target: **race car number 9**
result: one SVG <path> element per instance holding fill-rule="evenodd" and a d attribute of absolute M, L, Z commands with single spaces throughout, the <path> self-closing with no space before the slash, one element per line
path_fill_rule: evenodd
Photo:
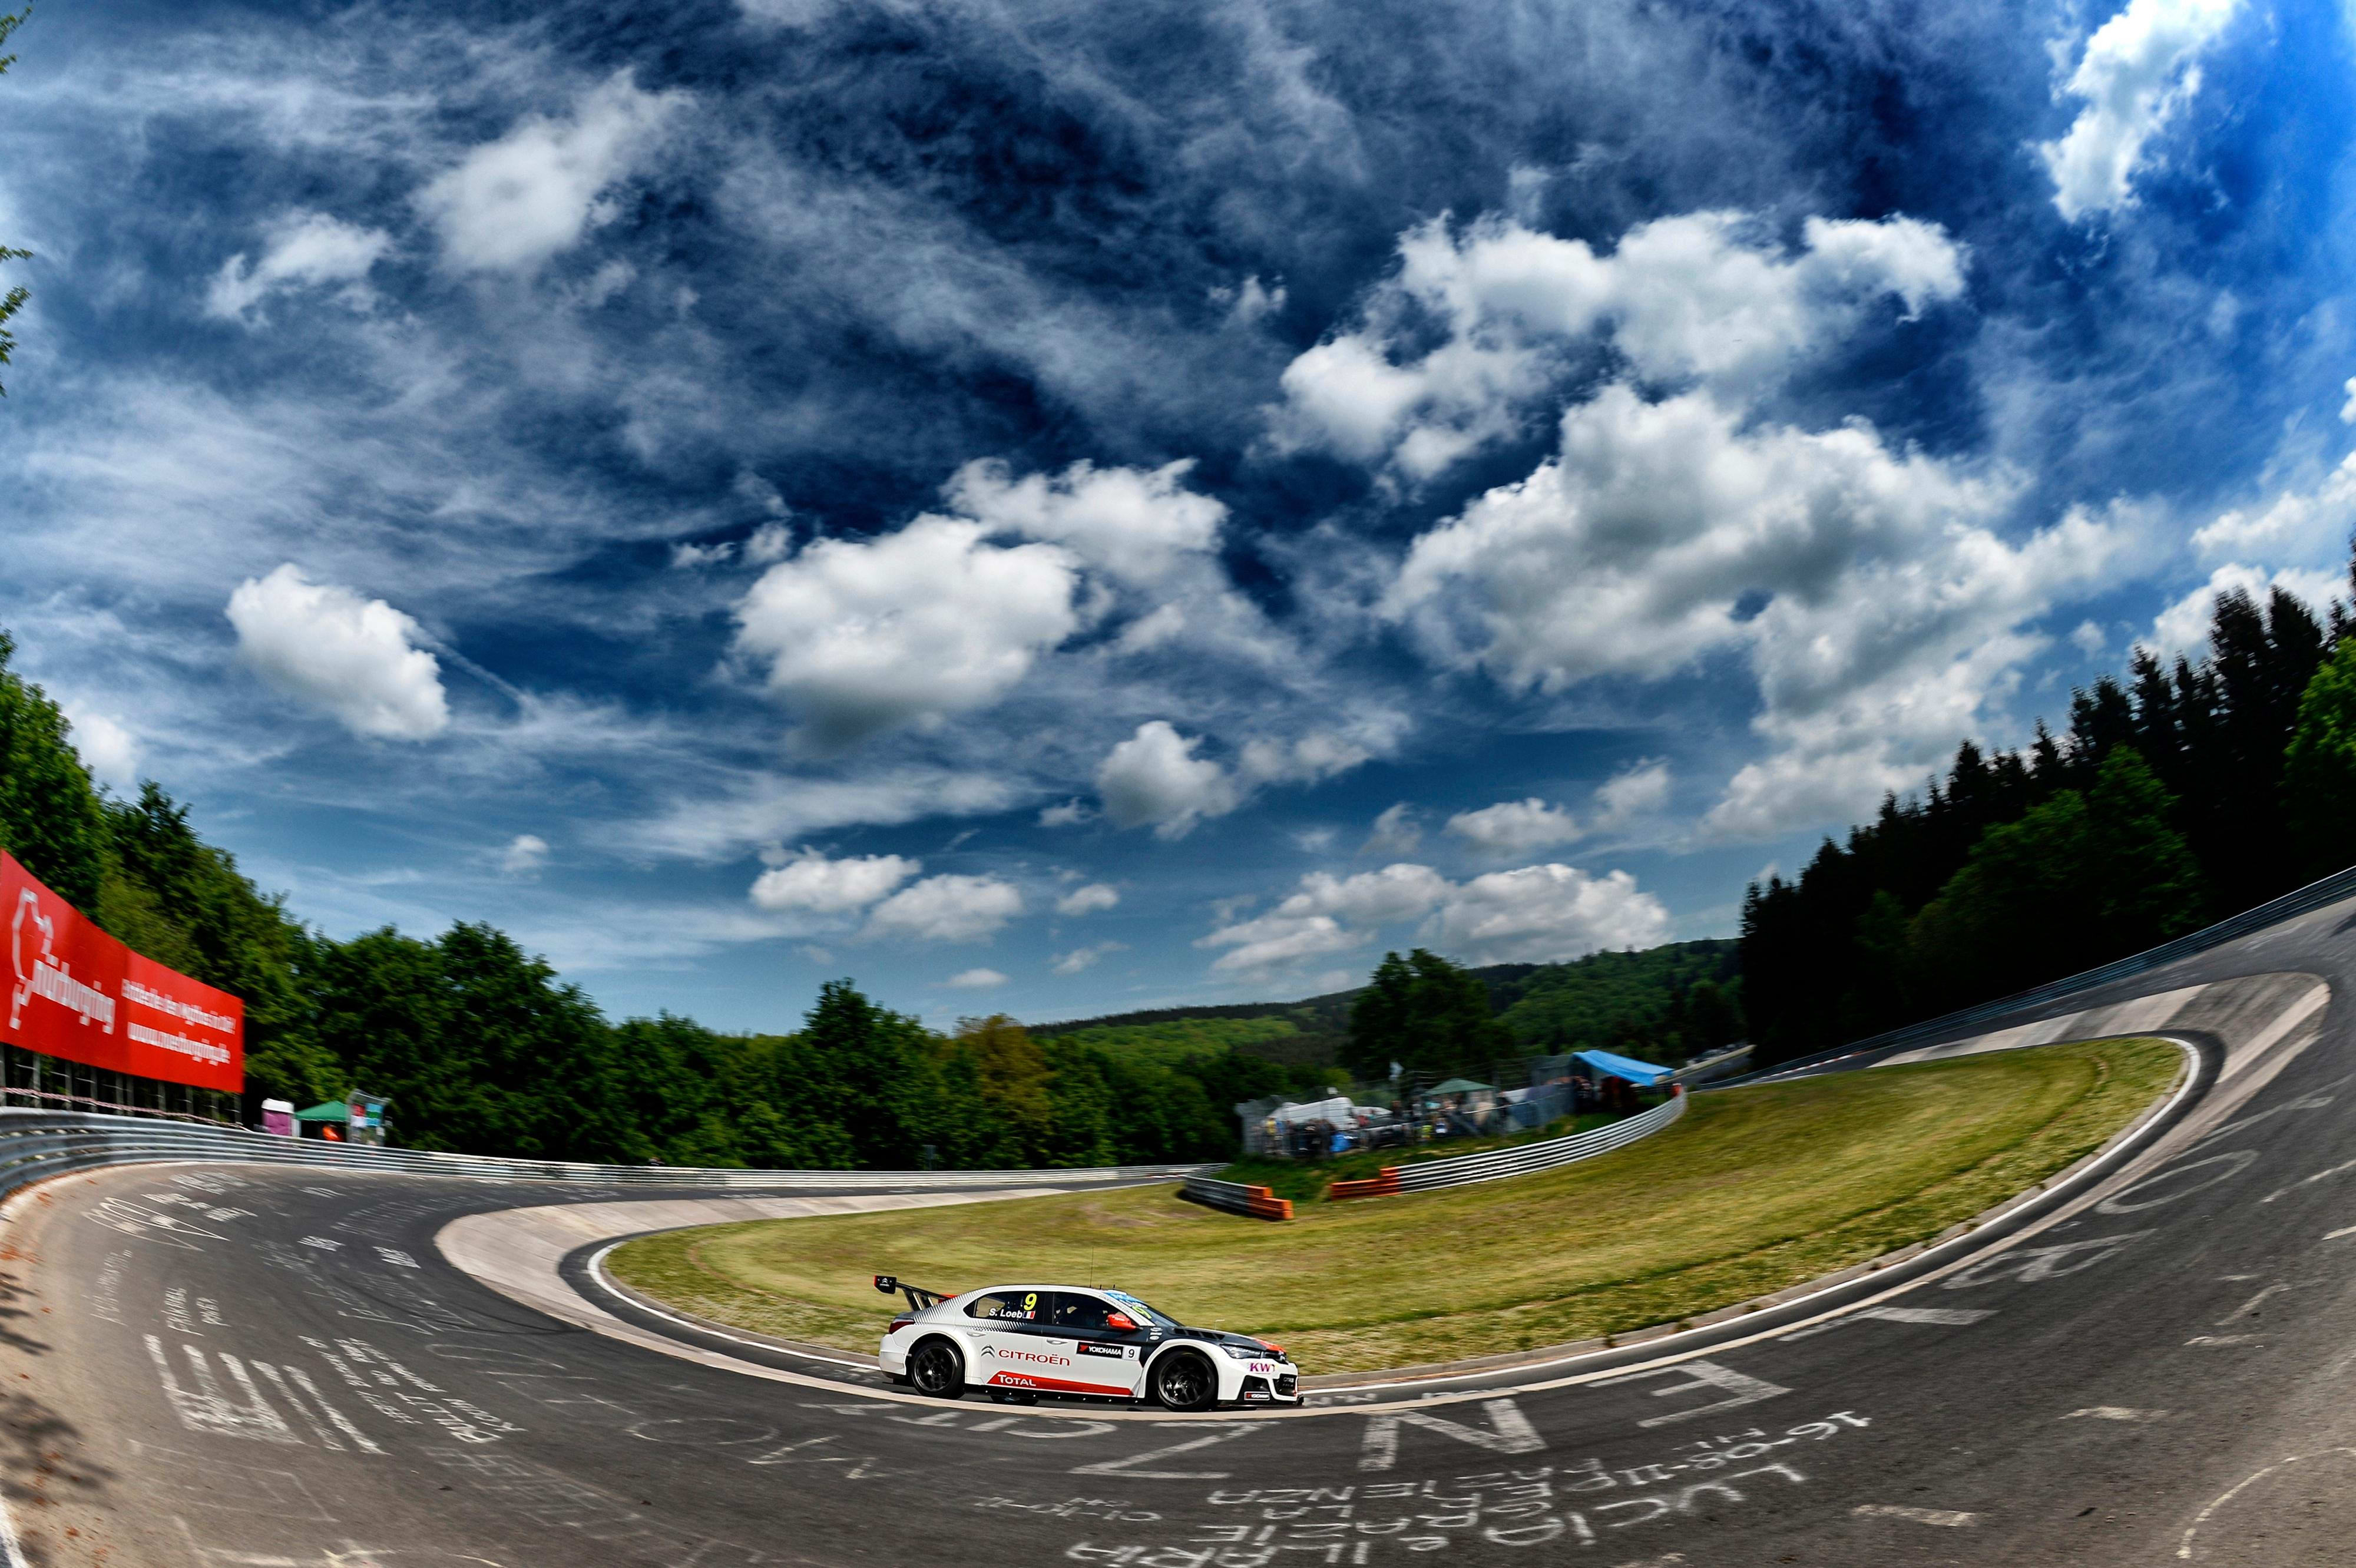
<path fill-rule="evenodd" d="M 1026 1312 L 1035 1308 L 1038 1300 L 1036 1293 L 1026 1294 L 1023 1299 L 1023 1306 Z"/>

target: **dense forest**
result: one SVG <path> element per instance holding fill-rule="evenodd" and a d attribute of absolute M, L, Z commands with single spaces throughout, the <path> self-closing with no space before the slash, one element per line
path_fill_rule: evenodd
<path fill-rule="evenodd" d="M 1825 843 L 1795 880 L 1773 876 L 1748 890 L 1740 936 L 1745 1008 L 1764 1061 L 1782 1060 L 2068 975 L 2156 944 L 2356 863 L 2356 645 L 2347 607 L 2335 601 L 2322 622 L 2298 598 L 2277 588 L 2263 601 L 2238 588 L 2215 597 L 2206 653 L 2166 662 L 2139 646 L 2124 678 L 2104 676 L 2073 693 L 2066 733 L 2055 736 L 2041 720 L 2026 749 L 1988 754 L 1968 741 L 1919 798 L 1886 798 L 1876 819 Z"/>

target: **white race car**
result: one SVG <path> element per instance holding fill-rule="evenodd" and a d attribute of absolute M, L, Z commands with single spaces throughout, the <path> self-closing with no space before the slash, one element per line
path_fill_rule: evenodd
<path fill-rule="evenodd" d="M 1238 1334 L 1189 1327 L 1126 1293 L 1096 1287 L 1047 1284 L 1000 1285 L 948 1296 L 878 1274 L 875 1288 L 908 1301 L 880 1342 L 880 1363 L 892 1379 L 934 1397 L 957 1399 L 969 1388 L 985 1389 L 996 1399 L 1032 1403 L 1041 1395 L 1154 1402 L 1176 1411 L 1201 1411 L 1222 1405 L 1298 1405 L 1297 1370 L 1280 1347 Z"/>

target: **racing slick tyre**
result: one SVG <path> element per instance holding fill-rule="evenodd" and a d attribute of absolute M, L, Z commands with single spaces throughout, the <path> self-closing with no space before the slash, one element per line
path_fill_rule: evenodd
<path fill-rule="evenodd" d="M 1151 1388 L 1154 1399 L 1166 1408 L 1180 1412 L 1193 1412 L 1209 1409 L 1215 1402 L 1217 1388 L 1215 1368 L 1199 1353 L 1189 1350 L 1177 1350 L 1163 1357 L 1152 1369 Z"/>
<path fill-rule="evenodd" d="M 949 1400 L 960 1399 L 965 1388 L 964 1369 L 961 1354 L 949 1339 L 935 1337 L 921 1343 L 911 1351 L 907 1364 L 908 1383 L 918 1392 L 928 1396 Z"/>

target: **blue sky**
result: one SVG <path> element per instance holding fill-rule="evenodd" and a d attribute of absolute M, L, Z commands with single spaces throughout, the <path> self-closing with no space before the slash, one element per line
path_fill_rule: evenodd
<path fill-rule="evenodd" d="M 162 779 L 260 881 L 330 933 L 493 920 L 624 1014 L 670 1008 L 725 1027 L 786 1026 L 833 974 L 935 1020 L 1004 1008 L 1033 1019 L 1333 989 L 1409 942 L 1489 962 L 1732 933 L 1743 884 L 1927 775 L 1965 735 L 2008 746 L 2136 642 L 2191 647 L 2214 586 L 2280 582 L 2319 601 L 2337 589 L 2355 508 L 2349 19 L 2333 9 L 2195 0 L 2104 5 L 983 5 L 720 0 L 666 8 L 145 5 L 44 9 L 16 38 L 0 240 L 37 250 L 6 401 L 1 617 L 112 785 Z"/>

